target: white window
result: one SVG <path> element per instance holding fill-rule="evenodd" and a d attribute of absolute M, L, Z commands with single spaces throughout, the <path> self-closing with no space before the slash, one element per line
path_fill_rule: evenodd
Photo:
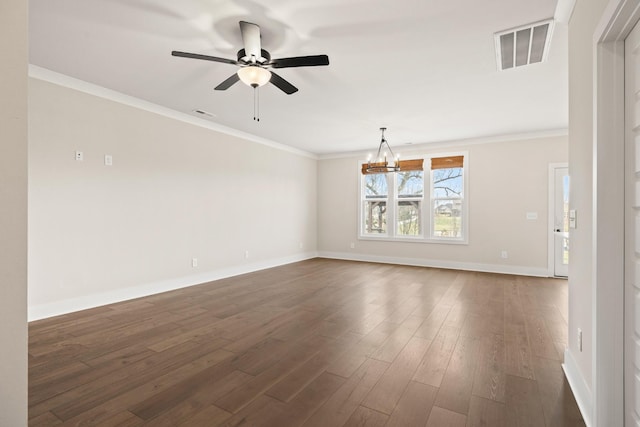
<path fill-rule="evenodd" d="M 389 173 L 361 174 L 361 201 L 359 210 L 360 238 L 365 239 L 463 243 L 467 242 L 467 225 L 468 211 L 466 193 L 467 182 L 468 158 L 467 153 L 457 153 L 453 155 L 436 155 L 423 157 L 424 170 L 411 170 Z"/>
<path fill-rule="evenodd" d="M 443 239 L 462 239 L 464 235 L 463 231 L 465 214 L 464 193 L 464 156 L 457 156 L 431 157 L 431 163 L 431 237 Z"/>
<path fill-rule="evenodd" d="M 396 236 L 422 236 L 423 232 L 423 219 L 422 211 L 424 191 L 424 171 L 413 171 L 399 172 L 392 174 L 387 174 L 395 179 L 395 188 Z"/>
<path fill-rule="evenodd" d="M 386 174 L 369 174 L 363 176 L 362 183 L 363 187 L 362 191 L 364 196 L 363 207 L 363 216 L 362 221 L 364 234 L 383 235 L 387 233 L 387 217 L 388 195 L 388 186 Z"/>

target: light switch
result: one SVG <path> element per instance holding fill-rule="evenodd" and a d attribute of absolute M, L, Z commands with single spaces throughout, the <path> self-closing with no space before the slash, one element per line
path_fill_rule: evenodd
<path fill-rule="evenodd" d="M 575 229 L 576 227 L 577 229 L 577 215 L 576 210 L 572 210 L 574 209 L 570 210 L 569 211 L 569 228 Z"/>

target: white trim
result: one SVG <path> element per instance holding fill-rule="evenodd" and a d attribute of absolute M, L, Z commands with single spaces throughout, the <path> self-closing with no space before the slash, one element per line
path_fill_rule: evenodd
<path fill-rule="evenodd" d="M 568 24 L 570 20 L 575 7 L 576 0 L 558 0 L 554 14 L 554 20 L 559 23 L 564 24 Z"/>
<path fill-rule="evenodd" d="M 352 253 L 320 251 L 317 256 L 324 258 L 366 262 L 392 264 L 425 267 L 449 269 L 504 274 L 541 277 L 548 277 L 547 268 L 525 266 L 497 265 L 477 263 L 463 262 L 417 258 L 408 258 Z"/>
<path fill-rule="evenodd" d="M 273 148 L 317 160 L 318 156 L 312 153 L 273 141 L 269 139 L 238 130 L 207 120 L 168 108 L 91 83 L 31 64 L 29 64 L 29 77 L 44 81 L 92 95 L 105 99 L 153 113 L 176 120 L 191 124 L 267 146 Z"/>
<path fill-rule="evenodd" d="M 551 278 L 555 276 L 555 234 L 554 236 L 555 221 L 555 170 L 559 168 L 568 168 L 568 163 L 549 163 L 548 188 L 548 221 L 547 225 L 548 235 L 548 274 Z"/>
<path fill-rule="evenodd" d="M 28 320 L 32 321 L 115 303 L 165 292 L 183 288 L 261 270 L 276 267 L 317 257 L 317 253 L 309 252 L 291 256 L 228 267 L 200 274 L 164 280 L 126 288 L 114 290 L 113 291 L 28 307 Z"/>
<path fill-rule="evenodd" d="M 356 240 L 369 241 L 400 242 L 403 243 L 443 244 L 448 245 L 452 244 L 455 245 L 469 245 L 468 241 L 460 239 L 436 238 L 426 238 L 421 236 L 413 237 L 415 236 L 397 237 L 386 237 L 382 234 L 379 238 L 374 235 L 364 235 L 362 236 L 358 236 Z"/>
<path fill-rule="evenodd" d="M 594 44 L 615 41 L 624 41 L 633 28 L 638 19 L 640 19 L 640 6 L 636 0 L 610 0 L 594 32 Z"/>
<path fill-rule="evenodd" d="M 593 426 L 593 422 L 591 417 L 592 399 L 591 391 L 589 389 L 571 353 L 566 349 L 564 355 L 564 362 L 562 365 L 563 370 L 573 393 L 577 404 L 581 412 L 584 421 L 587 427 Z"/>
<path fill-rule="evenodd" d="M 624 318 L 624 193 L 610 190 L 624 187 L 624 40 L 640 17 L 640 3 L 636 0 L 610 0 L 593 34 L 593 98 L 593 217 L 592 302 L 593 306 L 592 389 L 592 414 L 583 413 L 583 417 L 591 416 L 594 426 L 616 426 L 624 424 Z"/>
<path fill-rule="evenodd" d="M 411 153 L 427 150 L 427 151 L 439 149 L 454 150 L 470 146 L 476 145 L 506 142 L 511 142 L 528 141 L 534 139 L 568 136 L 568 128 L 562 128 L 531 132 L 497 135 L 465 139 L 437 141 L 424 143 L 419 143 L 408 145 L 393 146 L 400 151 L 402 146 L 402 152 L 408 152 L 402 159 L 412 158 L 416 156 Z M 318 160 L 326 160 L 355 157 L 362 158 L 366 158 L 371 149 L 337 153 L 318 154 Z"/>

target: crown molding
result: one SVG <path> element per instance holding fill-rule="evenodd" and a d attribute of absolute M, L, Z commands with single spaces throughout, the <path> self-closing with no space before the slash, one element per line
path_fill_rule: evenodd
<path fill-rule="evenodd" d="M 196 117 L 113 90 L 35 65 L 29 63 L 29 77 L 40 80 L 85 93 L 169 118 L 246 140 L 290 153 L 317 160 L 318 156 L 313 153 L 302 150 L 265 138 L 245 132 L 240 131 L 227 126 Z"/>

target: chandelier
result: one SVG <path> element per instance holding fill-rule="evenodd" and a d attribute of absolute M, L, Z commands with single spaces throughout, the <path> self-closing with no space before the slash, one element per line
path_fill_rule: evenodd
<path fill-rule="evenodd" d="M 399 156 L 394 155 L 393 151 L 385 138 L 384 133 L 387 127 L 381 127 L 381 139 L 374 162 L 373 163 L 370 155 L 365 167 L 363 167 L 363 173 L 373 174 L 374 173 L 381 173 L 396 172 L 400 170 L 400 163 Z"/>

